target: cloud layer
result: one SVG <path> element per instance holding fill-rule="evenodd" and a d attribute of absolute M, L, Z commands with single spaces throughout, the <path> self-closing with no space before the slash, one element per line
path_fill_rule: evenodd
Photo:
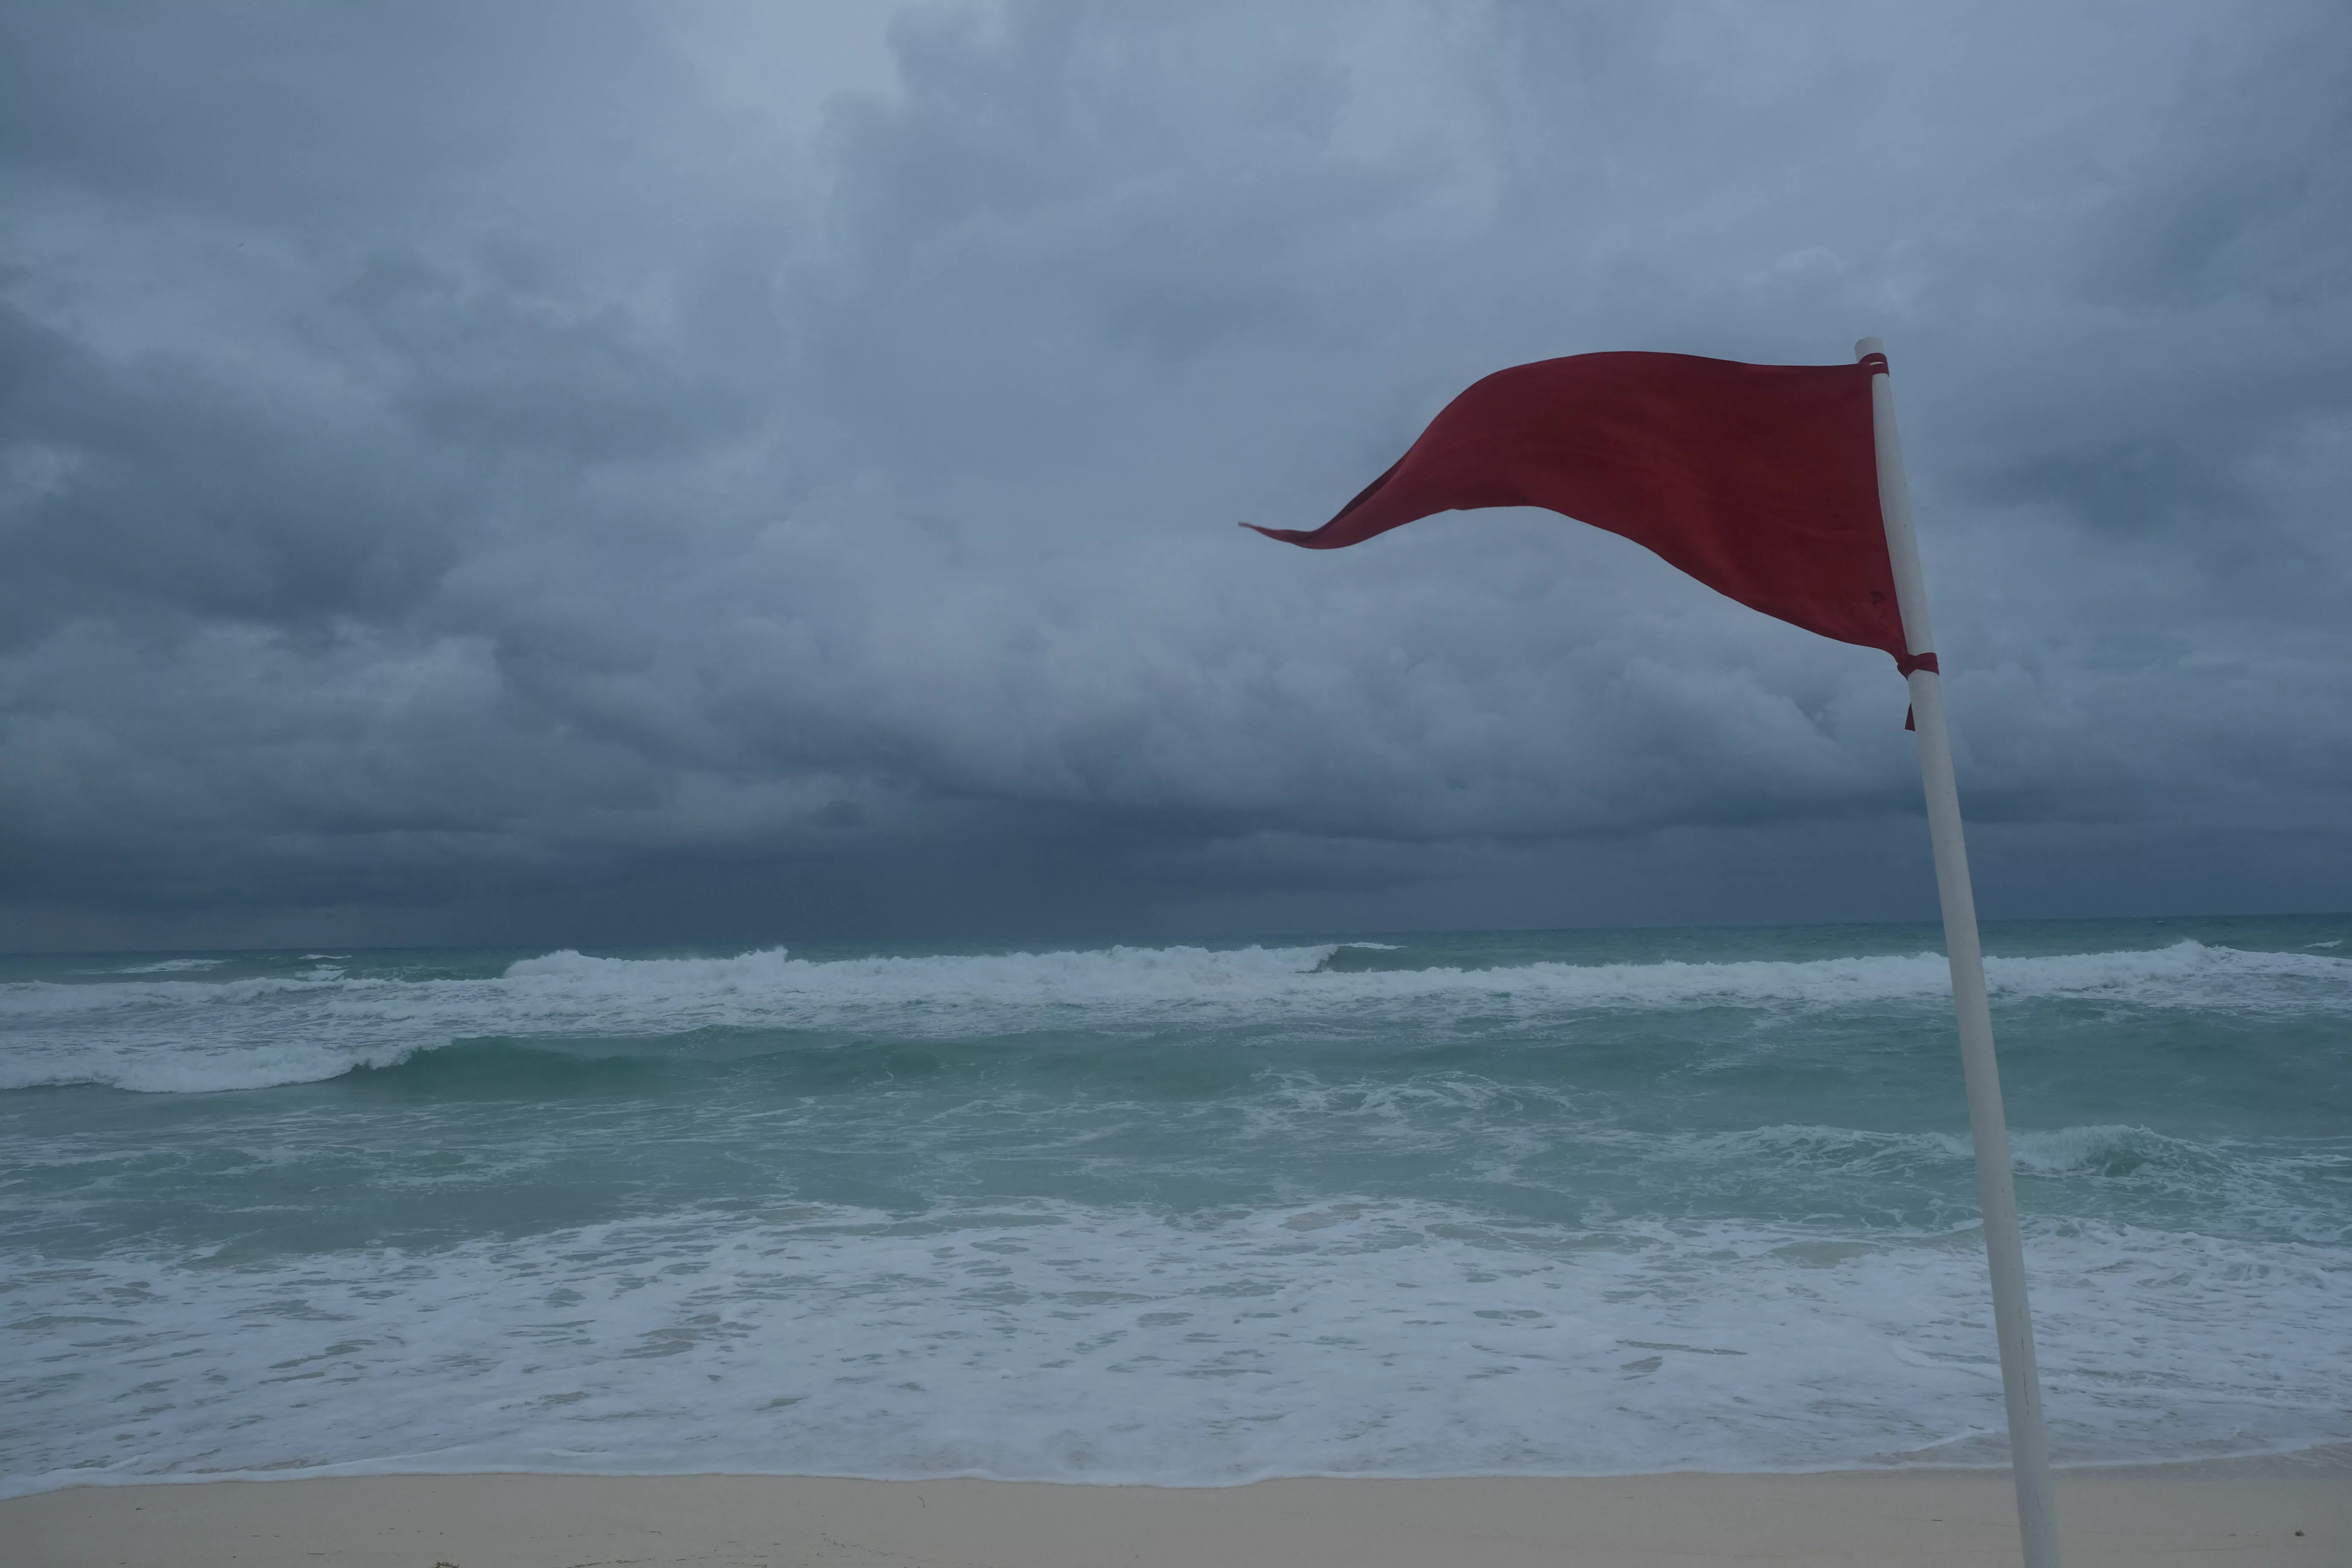
<path fill-rule="evenodd" d="M 2000 913 L 2347 905 L 2352 445 L 2352 32 L 2330 6 L 1749 7 L 1725 4 L 925 8 L 565 5 L 23 7 L 0 19 L 0 940 L 17 947 L 152 942 L 656 942 L 1923 915 L 1931 908 L 1899 685 L 1882 655 L 1817 641 L 1702 592 L 1626 542 L 1539 513 L 1452 514 L 1328 557 L 1242 536 L 1233 519 L 1312 524 L 1387 464 L 1453 391 L 1501 363 L 1612 347 L 1821 363 L 1870 331 L 1891 344 L 1988 904 Z"/>

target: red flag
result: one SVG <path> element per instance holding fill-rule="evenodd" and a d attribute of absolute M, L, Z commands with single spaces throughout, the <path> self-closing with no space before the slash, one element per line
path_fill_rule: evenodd
<path fill-rule="evenodd" d="M 1304 548 L 1339 548 L 1440 511 L 1504 506 L 1543 507 L 1632 539 L 1709 586 L 1754 608 L 1821 635 L 1890 652 L 1903 670 L 1935 668 L 1933 654 L 1910 655 L 1902 626 L 1878 493 L 1871 377 L 1886 367 L 1882 354 L 1848 365 L 1778 367 L 1654 353 L 1603 353 L 1549 360 L 1500 371 L 1475 384 L 1439 414 L 1402 458 L 1318 530 L 1256 530 Z"/>

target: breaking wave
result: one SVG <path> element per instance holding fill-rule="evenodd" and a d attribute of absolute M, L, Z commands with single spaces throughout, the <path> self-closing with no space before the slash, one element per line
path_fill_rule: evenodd
<path fill-rule="evenodd" d="M 1446 1029 L 1467 1018 L 1531 1028 L 1595 1014 L 1661 1014 L 1719 1007 L 1777 1014 L 1940 1006 L 1949 986 L 1941 954 L 1763 961 L 1579 963 L 1548 961 L 1485 967 L 1395 963 L 1401 950 L 1378 943 L 1288 946 L 1125 948 L 982 955 L 805 960 L 780 948 L 720 958 L 608 958 L 567 950 L 517 961 L 495 977 L 420 978 L 352 973 L 328 963 L 291 975 L 199 980 L 163 963 L 140 967 L 158 978 L 0 984 L 0 1026 L 12 1044 L 0 1068 L 0 1089 L 81 1082 L 152 1092 L 200 1092 L 313 1081 L 467 1040 L 659 1038 L 717 1029 L 846 1031 L 914 1039 L 963 1038 L 1037 1030 L 1125 1031 L 1242 1025 Z M 2308 952 L 2249 952 L 2185 941 L 2163 949 L 1990 960 L 1987 971 L 1996 1000 L 2271 1015 L 2352 1009 L 2352 960 Z"/>

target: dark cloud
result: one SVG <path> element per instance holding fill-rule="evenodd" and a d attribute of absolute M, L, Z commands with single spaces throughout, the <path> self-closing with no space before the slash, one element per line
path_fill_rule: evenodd
<path fill-rule="evenodd" d="M 654 942 L 1915 916 L 1931 910 L 1899 684 L 1882 656 L 1818 641 L 1708 595 L 1622 541 L 1538 514 L 1448 516 L 1329 557 L 1241 537 L 1233 519 L 1312 523 L 1387 464 L 1453 391 L 1501 363 L 1615 346 L 1822 362 L 1868 331 L 1893 343 L 1987 904 L 1998 913 L 2342 906 L 2352 900 L 2346 493 L 2352 483 L 2352 33 L 2329 6 L 1750 7 L 1699 5 L 882 8 L 703 6 L 14 6 L 0 22 L 0 939 L 23 947 L 147 942 Z"/>

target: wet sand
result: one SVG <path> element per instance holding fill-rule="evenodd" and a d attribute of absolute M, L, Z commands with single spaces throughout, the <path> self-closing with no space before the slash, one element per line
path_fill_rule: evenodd
<path fill-rule="evenodd" d="M 890 1568 L 1702 1568 L 1744 1564 L 1961 1568 L 2017 1563 L 2011 1493 L 2005 1475 L 1978 1471 L 1906 1471 L 1779 1476 L 1686 1474 L 1613 1479 L 1282 1479 L 1230 1489 L 1174 1489 L 954 1480 L 878 1482 L 799 1477 L 388 1476 L 79 1488 L 0 1501 L 0 1563 L 10 1568 L 583 1568 L 589 1564 Z M 2282 1458 L 2063 1473 L 2058 1494 L 2067 1568 L 2352 1564 L 2352 1451 L 2334 1449 Z"/>

